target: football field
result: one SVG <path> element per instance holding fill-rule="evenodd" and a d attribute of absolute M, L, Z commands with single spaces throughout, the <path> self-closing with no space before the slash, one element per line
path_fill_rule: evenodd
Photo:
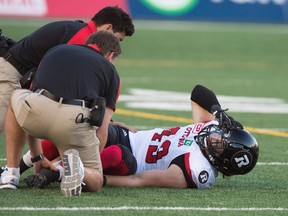
<path fill-rule="evenodd" d="M 288 128 L 287 124 L 288 120 L 288 29 L 286 25 L 185 22 L 161 22 L 155 21 L 145 22 L 135 21 L 136 33 L 122 42 L 123 52 L 116 62 L 116 67 L 121 77 L 122 87 L 117 109 L 112 120 L 123 122 L 140 130 L 161 127 L 165 128 L 192 123 L 190 104 L 190 94 L 193 87 L 198 83 L 211 89 L 216 93 L 223 108 L 229 108 L 228 114 L 240 121 L 257 139 L 260 149 L 260 156 L 256 167 L 247 175 L 224 178 L 220 174 L 213 188 L 201 190 L 188 189 L 144 188 L 105 188 L 99 193 L 84 193 L 79 197 L 65 197 L 60 194 L 59 182 L 45 189 L 30 189 L 26 187 L 23 178 L 32 173 L 32 169 L 21 176 L 19 190 L 0 190 L 0 215 L 6 216 L 13 215 L 29 216 L 34 215 L 134 215 L 222 215 L 255 215 L 259 216 L 276 215 L 288 215 Z M 0 19 L 0 26 L 4 34 L 16 40 L 20 39 L 48 21 L 14 20 Z M 0 165 L 6 165 L 4 135 L 0 139 Z"/>

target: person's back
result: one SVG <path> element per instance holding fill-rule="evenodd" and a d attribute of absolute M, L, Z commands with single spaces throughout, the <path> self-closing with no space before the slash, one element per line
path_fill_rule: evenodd
<path fill-rule="evenodd" d="M 23 76 L 26 71 L 38 66 L 42 58 L 50 48 L 54 47 L 55 45 L 68 43 L 72 36 L 76 34 L 79 30 L 87 26 L 87 24 L 79 21 L 55 21 L 57 22 L 52 22 L 43 26 L 34 32 L 27 36 L 22 39 L 9 49 L 9 51 L 17 62 L 19 64 L 23 66 L 23 69 L 20 69 L 19 71 Z M 83 44 L 85 41 L 82 42 L 78 44 Z"/>
<path fill-rule="evenodd" d="M 40 88 L 47 90 L 57 97 L 62 97 L 66 99 L 80 99 L 92 101 L 97 96 L 99 96 L 107 98 L 107 105 L 111 106 L 115 106 L 116 101 L 112 101 L 117 97 L 119 82 L 119 77 L 114 67 L 102 54 L 92 47 L 76 45 L 58 45 L 47 53 L 44 58 L 38 69 L 33 88 L 35 90 Z"/>

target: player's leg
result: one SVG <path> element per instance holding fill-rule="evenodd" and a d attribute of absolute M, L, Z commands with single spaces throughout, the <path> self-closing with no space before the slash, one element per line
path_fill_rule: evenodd
<path fill-rule="evenodd" d="M 103 150 L 101 153 L 101 159 L 103 168 L 103 172 L 104 174 L 115 175 L 130 175 L 135 173 L 137 168 L 137 163 L 135 158 L 130 150 L 126 147 L 122 145 L 118 144 L 116 145 L 111 145 Z"/>

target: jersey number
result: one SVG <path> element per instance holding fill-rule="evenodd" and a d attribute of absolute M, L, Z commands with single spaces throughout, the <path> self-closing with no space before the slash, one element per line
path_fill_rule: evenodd
<path fill-rule="evenodd" d="M 164 140 L 160 147 L 154 145 L 150 145 L 148 148 L 148 150 L 146 156 L 146 163 L 156 163 L 157 161 L 157 160 L 161 159 L 166 155 L 168 154 L 170 145 L 171 144 L 170 140 Z M 181 127 L 174 127 L 176 128 L 166 129 L 168 130 L 163 130 L 161 134 L 157 133 L 154 134 L 151 140 L 154 141 L 162 142 L 163 135 L 164 136 L 166 136 L 175 135 L 180 128 Z"/>

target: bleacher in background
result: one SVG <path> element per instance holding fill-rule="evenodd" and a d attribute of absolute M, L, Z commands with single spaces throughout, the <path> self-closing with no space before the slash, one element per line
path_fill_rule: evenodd
<path fill-rule="evenodd" d="M 103 1 L 91 0 L 0 0 L 0 17 L 6 17 L 49 18 L 53 17 L 78 18 L 90 18 L 101 8 L 108 5 L 118 5 L 131 14 L 134 19 L 171 20 L 183 20 L 206 21 L 256 22 L 271 23 L 288 23 L 288 0 L 176 0 L 107 0 Z"/>

